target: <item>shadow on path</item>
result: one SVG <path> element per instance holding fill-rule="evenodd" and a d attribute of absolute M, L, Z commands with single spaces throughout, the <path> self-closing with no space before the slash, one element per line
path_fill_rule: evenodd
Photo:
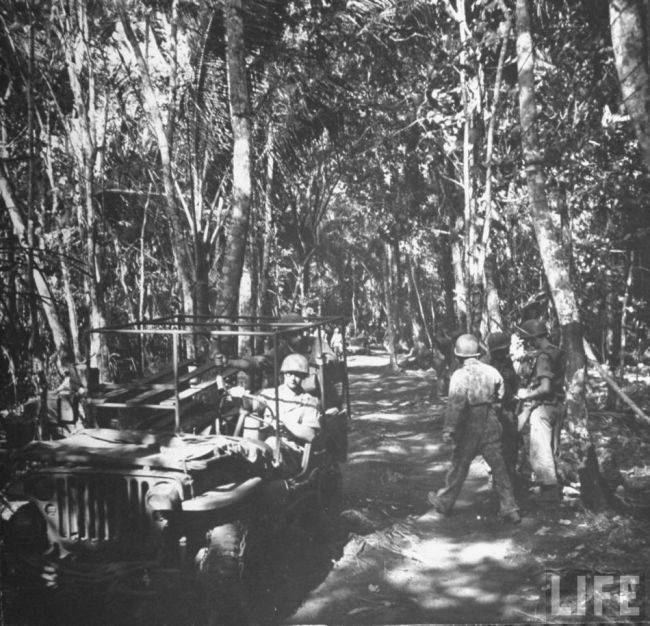
<path fill-rule="evenodd" d="M 451 450 L 440 444 L 442 405 L 431 402 L 432 373 L 420 371 L 393 374 L 388 368 L 388 358 L 383 355 L 351 358 L 349 365 L 352 400 L 352 417 L 349 461 L 344 466 L 345 519 L 351 533 L 342 555 L 321 585 L 313 591 L 287 623 L 300 624 L 330 623 L 345 624 L 486 623 L 543 621 L 540 609 L 541 569 L 517 543 L 517 534 L 532 531 L 528 526 L 506 527 L 496 519 L 497 504 L 491 490 L 487 464 L 476 459 L 452 517 L 439 520 L 427 518 L 426 492 L 442 486 Z"/>

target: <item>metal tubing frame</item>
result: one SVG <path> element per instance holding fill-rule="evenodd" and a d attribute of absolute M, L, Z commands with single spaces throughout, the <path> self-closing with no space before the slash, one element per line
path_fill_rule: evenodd
<path fill-rule="evenodd" d="M 102 327 L 87 331 L 87 342 L 92 333 L 111 334 L 133 334 L 142 337 L 146 335 L 172 335 L 172 351 L 174 387 L 174 423 L 176 432 L 180 432 L 180 407 L 178 361 L 179 337 L 193 336 L 199 333 L 212 337 L 231 336 L 247 336 L 272 337 L 274 352 L 274 373 L 279 374 L 280 365 L 278 361 L 278 339 L 299 329 L 303 331 L 317 329 L 321 350 L 319 368 L 322 381 L 323 375 L 322 333 L 324 324 L 341 324 L 342 328 L 345 377 L 344 393 L 348 416 L 350 416 L 349 384 L 347 380 L 345 318 L 338 316 L 317 317 L 300 324 L 295 322 L 281 323 L 274 318 L 258 318 L 250 316 L 241 316 L 235 319 L 207 316 L 191 316 L 177 315 L 138 321 L 121 325 Z M 275 426 L 278 434 L 274 456 L 278 463 L 280 459 L 280 445 L 279 400 L 277 390 L 279 384 L 277 376 L 275 382 L 276 396 Z M 201 326 L 213 326 L 222 324 L 233 326 L 253 326 L 268 325 L 272 330 L 231 329 L 227 330 L 201 330 Z M 185 329 L 177 328 L 155 328 L 165 324 L 190 327 Z M 322 383 L 321 402 L 324 407 L 324 384 Z M 203 319 L 212 321 L 196 322 Z"/>

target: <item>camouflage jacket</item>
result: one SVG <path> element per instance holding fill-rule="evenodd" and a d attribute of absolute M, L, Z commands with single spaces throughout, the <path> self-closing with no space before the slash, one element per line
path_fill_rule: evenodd
<path fill-rule="evenodd" d="M 471 417 L 472 407 L 484 407 L 502 400 L 505 394 L 504 381 L 500 373 L 493 367 L 474 358 L 470 358 L 465 360 L 461 368 L 454 372 L 450 381 L 444 431 L 452 433 L 456 432 L 462 420 L 466 417 Z"/>

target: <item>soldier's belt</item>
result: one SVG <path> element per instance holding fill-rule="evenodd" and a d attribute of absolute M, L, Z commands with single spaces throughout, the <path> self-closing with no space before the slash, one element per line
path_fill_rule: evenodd
<path fill-rule="evenodd" d="M 544 399 L 534 398 L 536 399 L 524 400 L 521 401 L 521 407 L 528 409 L 531 407 L 536 408 L 536 407 L 545 405 L 548 406 L 554 406 L 559 403 L 559 399 Z"/>

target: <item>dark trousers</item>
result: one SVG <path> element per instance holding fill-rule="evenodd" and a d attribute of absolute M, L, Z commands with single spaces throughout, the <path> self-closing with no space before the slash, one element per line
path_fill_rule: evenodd
<path fill-rule="evenodd" d="M 456 442 L 452 455 L 451 466 L 446 477 L 446 486 L 436 493 L 445 513 L 449 513 L 456 502 L 469 471 L 472 460 L 480 454 L 488 464 L 491 470 L 495 488 L 499 497 L 500 513 L 505 514 L 518 510 L 514 495 L 511 481 L 502 452 L 502 427 L 493 409 L 482 406 L 470 409 L 463 425 L 456 435 Z"/>
<path fill-rule="evenodd" d="M 515 412 L 507 409 L 502 409 L 499 415 L 499 419 L 502 430 L 501 443 L 502 441 L 502 456 L 511 481 L 514 485 L 515 481 L 518 455 L 518 447 L 519 435 L 517 427 L 517 418 Z"/>

